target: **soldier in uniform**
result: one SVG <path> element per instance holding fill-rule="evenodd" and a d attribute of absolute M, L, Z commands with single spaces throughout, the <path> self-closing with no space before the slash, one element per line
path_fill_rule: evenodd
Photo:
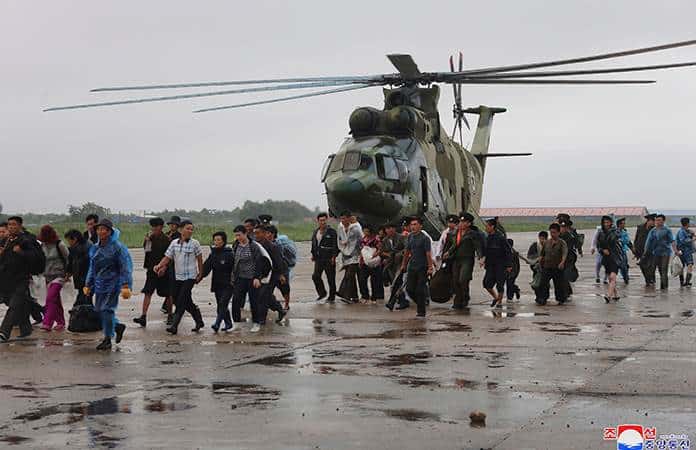
<path fill-rule="evenodd" d="M 381 253 L 385 283 L 391 284 L 392 293 L 398 291 L 401 286 L 399 280 L 403 281 L 403 277 L 397 279 L 404 255 L 406 239 L 403 235 L 397 232 L 397 224 L 391 223 L 386 225 L 385 230 L 385 238 L 382 242 Z M 397 297 L 398 303 L 396 307 L 398 310 L 407 308 L 410 304 L 402 291 Z M 386 307 L 391 309 L 394 304 L 388 303 Z"/>
<path fill-rule="evenodd" d="M 443 262 L 452 262 L 452 279 L 455 295 L 452 309 L 463 309 L 468 306 L 470 299 L 470 281 L 472 280 L 475 263 L 475 257 L 481 259 L 483 251 L 480 237 L 476 231 L 471 228 L 474 221 L 474 217 L 470 213 L 462 212 L 459 217 L 457 230 L 448 235 L 448 239 L 443 250 Z"/>
<path fill-rule="evenodd" d="M 634 256 L 637 260 L 647 286 L 654 286 L 656 281 L 655 273 L 656 269 L 655 263 L 653 258 L 645 252 L 645 245 L 648 234 L 655 225 L 656 214 L 652 213 L 644 216 L 645 222 L 637 226 L 633 249 Z"/>
<path fill-rule="evenodd" d="M 576 266 L 578 255 L 582 251 L 580 245 L 577 233 L 572 227 L 572 220 L 563 218 L 559 223 L 560 227 L 560 238 L 566 242 L 568 252 L 565 265 L 563 272 L 565 278 L 567 282 L 565 286 L 568 296 L 573 294 L 572 283 L 578 280 L 579 274 Z"/>

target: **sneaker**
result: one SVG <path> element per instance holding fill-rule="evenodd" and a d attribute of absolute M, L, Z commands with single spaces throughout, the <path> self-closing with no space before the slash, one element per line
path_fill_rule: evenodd
<path fill-rule="evenodd" d="M 254 333 L 259 332 L 261 328 L 259 324 L 255 323 L 251 326 L 250 332 Z"/>
<path fill-rule="evenodd" d="M 335 302 L 335 297 L 331 296 L 326 300 L 327 305 L 328 304 L 334 304 Z"/>
<path fill-rule="evenodd" d="M 235 331 L 236 329 L 235 324 L 233 323 L 228 327 L 226 327 L 222 328 L 222 331 L 227 332 Z"/>
<path fill-rule="evenodd" d="M 166 322 L 166 325 L 171 326 L 173 323 L 173 314 L 168 314 Z"/>
<path fill-rule="evenodd" d="M 115 328 L 115 332 L 116 336 L 115 341 L 117 344 L 120 343 L 123 337 L 126 327 L 124 324 L 120 323 L 118 324 L 117 324 Z"/>
<path fill-rule="evenodd" d="M 218 324 L 214 324 L 210 326 L 212 327 L 210 328 L 215 332 L 213 333 L 218 333 L 219 329 L 220 328 Z"/>
<path fill-rule="evenodd" d="M 140 315 L 142 316 L 133 319 L 133 322 L 140 325 L 142 327 L 146 327 L 146 324 L 147 320 L 145 315 Z"/>
<path fill-rule="evenodd" d="M 605 295 L 603 298 L 604 298 L 605 302 L 605 303 L 609 304 L 611 300 L 610 297 Z"/>
<path fill-rule="evenodd" d="M 9 337 L 3 333 L 1 331 L 0 334 L 0 342 L 7 342 L 9 339 Z"/>
<path fill-rule="evenodd" d="M 410 307 L 410 304 L 406 303 L 400 303 L 394 308 L 397 310 L 402 310 L 406 309 Z"/>
<path fill-rule="evenodd" d="M 326 294 L 322 294 L 324 295 L 319 295 L 316 299 L 315 301 L 318 302 L 322 301 L 326 296 Z"/>
<path fill-rule="evenodd" d="M 595 281 L 595 283 L 599 284 L 600 282 L 600 278 L 596 278 Z"/>
<path fill-rule="evenodd" d="M 105 337 L 103 341 L 95 348 L 100 351 L 105 350 L 109 350 L 112 348 L 111 339 L 107 337 Z"/>
<path fill-rule="evenodd" d="M 278 317 L 275 322 L 278 324 L 280 324 L 283 320 L 287 313 L 285 310 L 281 310 L 279 311 L 278 312 Z"/>

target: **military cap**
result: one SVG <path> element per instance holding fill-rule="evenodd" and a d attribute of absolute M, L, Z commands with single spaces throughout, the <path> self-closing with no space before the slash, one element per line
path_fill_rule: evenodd
<path fill-rule="evenodd" d="M 447 222 L 452 223 L 456 223 L 460 221 L 459 216 L 452 214 L 448 214 L 446 217 Z"/>
<path fill-rule="evenodd" d="M 657 214 L 655 213 L 650 213 L 646 215 L 645 214 L 644 218 L 650 220 L 654 220 L 656 218 Z"/>
<path fill-rule="evenodd" d="M 178 225 L 182 224 L 181 223 L 181 219 L 179 216 L 175 215 L 173 215 L 167 223 L 169 225 L 173 224 Z"/>
<path fill-rule="evenodd" d="M 152 227 L 158 226 L 162 226 L 164 225 L 164 221 L 162 218 L 158 217 L 154 217 L 154 218 L 149 219 L 149 225 Z"/>
<path fill-rule="evenodd" d="M 460 215 L 460 221 L 464 221 L 472 223 L 474 222 L 474 216 L 471 214 L 467 212 L 462 212 Z"/>
<path fill-rule="evenodd" d="M 259 221 L 262 223 L 266 224 L 270 224 L 272 220 L 273 219 L 271 215 L 266 214 L 262 214 L 258 216 Z"/>

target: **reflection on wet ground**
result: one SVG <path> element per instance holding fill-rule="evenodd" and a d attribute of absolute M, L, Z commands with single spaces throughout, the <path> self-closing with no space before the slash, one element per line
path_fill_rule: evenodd
<path fill-rule="evenodd" d="M 673 423 L 696 423 L 692 400 L 684 392 L 696 392 L 696 375 L 693 370 L 696 303 L 693 292 L 673 287 L 667 294 L 644 290 L 638 283 L 622 288 L 623 300 L 607 306 L 601 296 L 604 287 L 586 276 L 576 283 L 573 301 L 565 305 L 535 306 L 527 284 L 528 270 L 525 266 L 521 276 L 522 299 L 491 311 L 486 295 L 479 293 L 466 311 L 453 311 L 449 305 L 431 305 L 427 321 L 415 321 L 413 310 L 389 313 L 382 305 L 322 305 L 311 302 L 293 302 L 290 317 L 280 325 L 270 324 L 258 334 L 249 333 L 250 323 L 241 323 L 236 332 L 191 334 L 185 325 L 180 336 L 168 336 L 156 311 L 146 330 L 129 327 L 123 342 L 111 353 L 96 353 L 97 334 L 36 333 L 30 338 L 0 346 L 0 445 L 33 448 L 148 448 L 170 443 L 173 448 L 230 448 L 230 435 L 238 448 L 345 448 L 346 441 L 367 448 L 513 448 L 509 437 L 544 435 L 546 439 L 527 442 L 522 448 L 547 448 L 548 430 L 572 433 L 569 448 L 595 448 L 601 427 L 620 418 L 641 423 L 647 408 L 669 397 L 669 415 L 649 410 L 654 425 L 668 430 Z M 301 296 L 312 297 L 311 266 L 300 264 L 293 288 Z M 214 315 L 206 285 L 195 288 L 206 318 Z M 140 309 L 137 301 L 123 304 L 119 312 L 125 323 Z M 486 424 L 474 429 L 468 416 L 477 409 L 486 413 Z M 592 272 L 589 257 L 581 262 L 584 276 Z M 600 404 L 589 421 L 587 409 Z M 478 271 L 472 288 L 481 284 Z M 260 437 L 247 430 L 263 430 Z"/>

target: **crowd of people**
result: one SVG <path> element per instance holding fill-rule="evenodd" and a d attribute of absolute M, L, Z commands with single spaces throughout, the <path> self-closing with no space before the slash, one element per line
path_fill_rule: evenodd
<path fill-rule="evenodd" d="M 337 229 L 331 227 L 327 213 L 320 213 L 311 240 L 312 279 L 318 296 L 316 301 L 373 304 L 383 301 L 389 310 L 404 310 L 416 303 L 416 318 L 424 320 L 429 301 L 445 302 L 453 298 L 453 309 L 465 309 L 471 300 L 471 282 L 477 264 L 484 269 L 483 288 L 490 295 L 492 308 L 501 308 L 504 300 L 520 299 L 520 288 L 516 283 L 522 259 L 529 265 L 532 273 L 531 285 L 537 305 L 547 304 L 553 282 L 555 300 L 561 305 L 570 299 L 579 274 L 575 263 L 583 254 L 584 236 L 577 232 L 569 215 L 561 213 L 522 257 L 497 217 L 484 220 L 485 230 L 477 228 L 474 216 L 467 212 L 447 216 L 447 227 L 435 241 L 425 232 L 420 216 L 378 227 L 362 222 L 348 211 L 341 212 Z M 262 215 L 234 228 L 234 242 L 230 244 L 224 230 L 213 233 L 211 251 L 204 261 L 201 243 L 193 238 L 194 223 L 173 215 L 166 224 L 162 218 L 149 219 L 150 230 L 143 240 L 145 279 L 141 314 L 132 321 L 145 328 L 154 293 L 163 299 L 161 310 L 167 317 L 167 332 L 175 335 L 186 312 L 194 319 L 194 333 L 204 328 L 203 316 L 192 295 L 193 287 L 209 275 L 217 309 L 212 331 L 233 331 L 242 320 L 242 313 L 248 298 L 253 332 L 258 332 L 266 323 L 269 310 L 277 313 L 276 322 L 281 323 L 290 309 L 290 283 L 297 260 L 296 246 L 287 236 L 280 234 L 269 215 Z M 104 336 L 97 349 L 106 351 L 121 340 L 127 327 L 115 318 L 120 298 L 131 298 L 133 286 L 133 265 L 129 251 L 119 239 L 120 233 L 111 221 L 92 214 L 86 217 L 86 231 L 68 230 L 61 239 L 51 225 L 43 225 L 36 237 L 24 228 L 22 217 L 15 216 L 0 224 L 0 300 L 9 306 L 0 327 L 0 342 L 9 340 L 13 327 L 18 326 L 20 339 L 33 333 L 30 318 L 45 331 L 61 330 L 66 327 L 61 291 L 71 279 L 77 293 L 70 315 L 80 307 L 89 311 Z M 692 286 L 694 238 L 689 219 L 684 217 L 676 237 L 666 225 L 663 214 L 648 214 L 631 241 L 624 218 L 603 217 L 591 243 L 597 284 L 603 267 L 607 303 L 619 301 L 618 276 L 629 284 L 629 252 L 633 253 L 648 287 L 654 287 L 659 272 L 661 290 L 668 287 L 670 262 L 678 255 L 681 286 Z M 32 294 L 32 281 L 41 274 L 47 288 L 43 307 Z M 342 271 L 342 281 L 337 287 L 336 277 Z M 276 290 L 280 293 L 283 304 L 275 296 Z"/>

